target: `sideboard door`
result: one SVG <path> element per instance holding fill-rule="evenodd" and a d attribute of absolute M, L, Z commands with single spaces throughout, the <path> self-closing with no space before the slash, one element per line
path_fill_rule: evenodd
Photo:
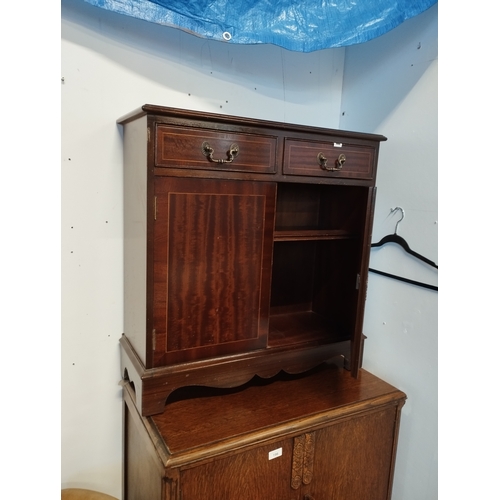
<path fill-rule="evenodd" d="M 290 477 L 293 449 L 293 438 L 284 440 L 261 446 L 255 449 L 210 462 L 203 465 L 185 470 L 181 474 L 181 500 L 197 500 L 206 499 L 229 500 L 301 500 L 300 490 L 291 489 L 290 482 Z"/>
<path fill-rule="evenodd" d="M 328 499 L 343 500 L 386 500 L 390 498 L 397 432 L 399 408 L 394 405 L 360 416 L 355 416 L 343 421 L 316 431 L 315 442 L 313 478 L 305 492 L 311 498 L 318 500 Z"/>
<path fill-rule="evenodd" d="M 266 347 L 269 324 L 270 287 L 276 183 L 230 181 L 226 180 L 156 177 L 155 182 L 154 262 L 153 346 L 155 367 L 170 364 L 241 352 Z"/>

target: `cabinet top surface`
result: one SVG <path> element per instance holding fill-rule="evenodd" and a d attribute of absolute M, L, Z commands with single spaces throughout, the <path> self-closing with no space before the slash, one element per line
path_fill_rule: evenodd
<path fill-rule="evenodd" d="M 405 394 L 366 371 L 361 369 L 357 379 L 353 378 L 349 372 L 333 363 L 301 376 L 288 376 L 284 374 L 271 381 L 259 379 L 236 389 L 228 390 L 189 388 L 182 389 L 167 405 L 165 413 L 150 417 L 172 455 L 179 452 L 258 433 L 265 433 L 267 429 L 280 427 L 300 430 L 301 426 L 315 424 L 351 413 L 368 410 L 377 405 L 398 404 L 405 400 Z"/>
<path fill-rule="evenodd" d="M 378 142 L 387 141 L 386 137 L 382 135 L 376 134 L 348 131 L 280 122 L 254 119 L 250 118 L 190 110 L 147 104 L 123 116 L 117 120 L 117 123 L 123 125 L 138 118 L 148 115 L 155 116 L 160 120 L 168 118 L 191 120 L 202 120 L 212 122 L 228 123 L 238 126 L 258 126 L 278 130 L 294 132 L 307 131 L 314 133 L 334 135 L 338 137 L 346 137 L 362 139 Z"/>

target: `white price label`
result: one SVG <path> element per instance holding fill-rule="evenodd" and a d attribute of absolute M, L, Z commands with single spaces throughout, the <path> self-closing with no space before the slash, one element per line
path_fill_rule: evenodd
<path fill-rule="evenodd" d="M 282 449 L 281 447 L 279 448 L 269 452 L 269 460 L 275 459 L 276 458 L 282 455 Z"/>

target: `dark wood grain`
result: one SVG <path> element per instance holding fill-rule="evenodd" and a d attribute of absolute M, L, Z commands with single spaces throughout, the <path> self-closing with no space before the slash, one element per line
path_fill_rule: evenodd
<path fill-rule="evenodd" d="M 121 348 L 121 363 L 124 377 L 135 387 L 135 400 L 143 416 L 159 414 L 165 411 L 165 405 L 172 392 L 184 386 L 201 386 L 223 388 L 232 388 L 242 385 L 252 379 L 256 375 L 265 379 L 273 377 L 281 371 L 291 374 L 303 373 L 329 359 L 341 356 L 345 363 L 349 358 L 351 347 L 351 341 L 329 343 L 321 342 L 306 342 L 276 347 L 272 349 L 253 350 L 243 353 L 211 358 L 192 362 L 169 365 L 148 370 L 142 362 L 124 334 L 120 340 Z"/>
<path fill-rule="evenodd" d="M 379 146 L 383 136 L 145 105 L 118 121 L 124 126 L 126 215 L 125 333 L 120 340 L 122 373 L 124 377 L 125 500 L 386 500 L 390 499 L 400 413 L 406 395 L 361 368 L 364 335 L 362 331 Z M 328 167 L 334 167 L 339 153 L 347 157 L 341 170 L 329 171 L 317 161 L 320 151 L 328 160 Z"/>
<path fill-rule="evenodd" d="M 289 482 L 290 473 L 288 465 L 291 461 L 292 447 L 292 440 L 284 440 L 275 442 L 249 451 L 206 463 L 200 467 L 188 468 L 182 471 L 182 491 L 183 499 L 188 500 L 208 499 L 229 500 L 286 499 L 300 498 L 290 489 Z M 278 459 L 268 460 L 269 451 L 281 448 L 282 455 Z"/>
<path fill-rule="evenodd" d="M 149 500 L 191 500 L 201 500 L 207 498 L 252 500 L 256 498 L 281 498 L 302 500 L 308 494 L 317 499 L 369 500 L 388 500 L 390 496 L 400 413 L 406 397 L 403 393 L 362 369 L 358 379 L 353 378 L 340 366 L 330 363 L 298 377 L 283 375 L 271 381 L 256 379 L 242 387 L 231 390 L 184 388 L 178 391 L 163 414 L 152 417 L 140 417 L 134 403 L 130 386 L 125 386 L 126 411 L 130 414 L 126 424 L 134 429 L 126 434 L 137 433 L 142 438 L 130 440 L 127 448 L 130 454 L 134 449 L 148 461 L 150 454 L 142 441 L 149 442 L 157 451 L 156 463 L 148 465 L 155 473 L 163 467 L 163 474 L 152 481 L 170 486 L 162 495 L 151 493 Z M 136 463 L 125 468 L 139 481 L 136 490 L 151 476 L 136 473 L 143 465 Z M 268 453 L 280 449 L 281 455 L 271 460 Z M 129 494 L 126 500 L 137 500 L 147 497 Z"/>
<path fill-rule="evenodd" d="M 211 170 L 222 170 L 263 173 L 277 173 L 277 147 L 278 141 L 277 137 L 254 134 L 233 133 L 200 129 L 176 127 L 161 125 L 156 128 L 157 139 L 157 145 L 155 165 L 166 167 L 177 167 L 189 169 L 198 168 Z M 212 162 L 203 153 L 202 148 L 203 142 L 207 142 L 214 151 L 213 155 L 215 160 L 223 160 L 223 162 Z M 232 161 L 228 163 L 228 152 L 233 144 L 237 145 L 239 149 L 237 155 Z"/>
<path fill-rule="evenodd" d="M 321 429 L 316 432 L 316 439 L 314 479 L 306 490 L 314 499 L 357 500 L 386 500 L 389 496 L 392 476 L 391 471 L 392 467 L 393 445 L 396 435 L 395 419 L 397 418 L 397 408 L 388 407 L 378 411 L 372 412 L 339 422 L 338 424 Z"/>
<path fill-rule="evenodd" d="M 125 498 L 131 499 L 150 498 L 156 498 L 160 499 L 162 494 L 162 478 L 164 471 L 161 462 L 159 462 L 155 443 L 148 439 L 144 439 L 142 423 L 137 414 L 136 410 L 124 404 L 124 469 L 123 473 L 124 479 Z"/>
<path fill-rule="evenodd" d="M 275 195 L 275 183 L 245 183 L 228 181 L 160 178 L 156 184 L 157 203 L 155 227 L 155 330 L 156 334 L 155 359 L 156 366 L 265 347 L 267 343 L 270 274 L 272 249 Z"/>
<path fill-rule="evenodd" d="M 287 174 L 306 176 L 373 179 L 374 157 L 376 150 L 375 145 L 369 146 L 352 146 L 341 141 L 335 147 L 336 141 L 325 142 L 288 140 L 285 143 L 284 166 L 284 172 Z M 322 153 L 327 159 L 327 168 L 337 168 L 336 161 L 341 154 L 345 155 L 346 160 L 341 169 L 331 171 L 323 169 L 318 160 L 318 154 Z"/>
<path fill-rule="evenodd" d="M 322 421 L 325 411 L 341 415 L 348 405 L 353 405 L 360 409 L 368 409 L 374 400 L 398 401 L 404 396 L 400 391 L 362 369 L 358 379 L 352 378 L 339 364 L 329 364 L 321 367 L 311 373 L 295 376 L 283 374 L 275 379 L 266 380 L 256 379 L 248 384 L 232 390 L 215 390 L 195 388 L 188 388 L 178 391 L 177 399 L 167 405 L 166 412 L 150 417 L 163 436 L 171 453 L 205 447 L 212 443 L 220 443 L 233 440 L 234 436 L 247 435 L 279 424 L 286 427 L 286 423 L 293 421 L 298 428 L 309 417 L 309 423 Z M 192 427 L 196 429 L 196 433 L 191 432 Z"/>
<path fill-rule="evenodd" d="M 169 394 L 179 386 L 196 384 L 230 387 L 246 382 L 254 375 L 271 376 L 282 370 L 293 373 L 342 353 L 346 366 L 355 378 L 361 365 L 364 306 L 373 211 L 373 198 L 379 146 L 383 136 L 145 105 L 119 121 L 124 127 L 126 172 L 138 175 L 126 175 L 126 194 L 131 200 L 126 226 L 134 231 L 126 240 L 126 337 L 131 337 L 122 353 L 122 370 L 138 387 L 141 411 L 160 413 Z M 319 149 L 328 155 L 342 151 L 348 156 L 342 173 L 321 170 L 316 159 Z M 201 146 L 208 141 L 214 155 L 211 161 Z M 228 155 L 229 148 L 237 142 L 239 149 L 237 157 Z"/>
<path fill-rule="evenodd" d="M 145 104 L 117 119 L 117 123 L 124 125 L 147 115 L 154 116 L 157 121 L 164 123 L 170 123 L 188 126 L 210 128 L 217 130 L 228 125 L 244 131 L 250 131 L 258 127 L 263 130 L 280 131 L 287 131 L 289 136 L 304 137 L 304 126 L 285 122 L 269 121 L 244 117 L 239 117 L 216 113 L 203 112 L 150 104 Z M 353 131 L 338 130 L 309 126 L 307 128 L 312 136 L 320 134 L 330 137 L 347 138 L 361 142 L 366 139 L 369 143 L 374 140 L 378 142 L 387 140 L 386 136 Z"/>

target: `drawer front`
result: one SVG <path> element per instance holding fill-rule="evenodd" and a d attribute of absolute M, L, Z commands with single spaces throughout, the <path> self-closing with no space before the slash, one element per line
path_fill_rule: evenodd
<path fill-rule="evenodd" d="M 306 141 L 287 139 L 285 142 L 284 173 L 289 175 L 350 178 L 371 180 L 373 176 L 373 170 L 375 154 L 375 148 L 371 146 L 347 144 L 343 143 Z"/>
<path fill-rule="evenodd" d="M 276 156 L 277 146 L 277 137 L 253 134 L 234 133 L 223 131 L 215 131 L 200 129 L 182 128 L 173 126 L 159 125 L 156 130 L 156 142 L 155 165 L 161 167 L 218 170 L 274 174 L 277 170 L 277 160 Z"/>

